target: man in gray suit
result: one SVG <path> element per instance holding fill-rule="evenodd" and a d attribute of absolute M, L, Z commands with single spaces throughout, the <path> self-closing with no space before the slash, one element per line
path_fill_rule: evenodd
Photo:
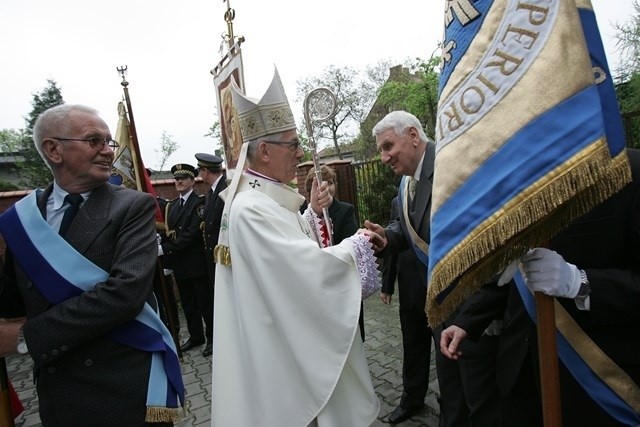
<path fill-rule="evenodd" d="M 55 181 L 43 191 L 36 190 L 18 202 L 0 217 L 0 230 L 7 244 L 0 295 L 0 355 L 27 353 L 34 359 L 41 422 L 46 426 L 90 425 L 95 426 L 169 426 L 179 419 L 184 395 L 179 364 L 171 337 L 157 315 L 152 283 L 157 254 L 155 219 L 156 203 L 151 195 L 108 184 L 117 141 L 113 141 L 107 124 L 89 107 L 65 104 L 51 108 L 40 115 L 35 124 L 33 138 L 38 151 L 53 173 Z"/>

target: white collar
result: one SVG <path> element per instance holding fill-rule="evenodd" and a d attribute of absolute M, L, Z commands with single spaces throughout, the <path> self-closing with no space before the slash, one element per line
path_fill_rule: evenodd
<path fill-rule="evenodd" d="M 221 174 L 214 182 L 211 187 L 211 190 L 214 191 L 223 175 Z"/>
<path fill-rule="evenodd" d="M 417 182 L 418 180 L 419 183 L 422 170 L 426 150 L 425 150 L 422 155 L 421 159 L 415 171 L 414 172 L 413 177 Z"/>
<path fill-rule="evenodd" d="M 50 197 L 53 197 L 53 203 L 54 201 L 53 207 L 54 211 L 60 209 L 64 204 L 65 197 L 70 193 L 60 187 L 54 179 L 53 185 L 53 189 Z M 91 190 L 86 192 L 81 193 L 83 198 L 83 202 L 87 200 L 87 199 L 91 193 Z"/>
<path fill-rule="evenodd" d="M 190 196 L 193 191 L 193 189 L 190 190 L 190 191 L 183 195 L 178 196 L 185 201 L 185 203 Z"/>

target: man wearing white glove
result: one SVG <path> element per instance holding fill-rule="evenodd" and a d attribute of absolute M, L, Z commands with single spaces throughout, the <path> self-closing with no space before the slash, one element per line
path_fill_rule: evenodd
<path fill-rule="evenodd" d="M 555 251 L 544 248 L 535 248 L 524 255 L 521 259 L 520 270 L 525 280 L 527 286 L 531 292 L 540 292 L 550 296 L 574 299 L 578 309 L 589 310 L 589 302 L 590 286 L 585 272 L 574 265 L 565 261 L 563 257 Z"/>
<path fill-rule="evenodd" d="M 504 311 L 498 354 L 497 385 L 502 395 L 503 426 L 542 426 L 536 325 L 523 301 L 532 297 L 531 292 L 540 292 L 555 297 L 562 307 L 556 307 L 556 324 L 570 346 L 558 346 L 560 354 L 571 346 L 580 350 L 578 358 L 560 358 L 561 403 L 563 426 L 599 426 L 640 425 L 640 404 L 635 396 L 640 396 L 640 263 L 640 150 L 628 149 L 633 178 L 632 183 L 582 217 L 577 219 L 550 241 L 549 248 L 535 248 L 521 257 L 520 268 L 524 281 L 521 285 L 509 284 L 499 288 L 508 294 L 506 306 L 486 305 L 475 309 L 480 313 L 490 314 L 498 310 Z M 442 354 L 452 359 L 464 357 L 459 345 L 473 331 L 488 326 L 489 315 L 483 322 L 466 325 L 453 325 L 443 331 L 440 346 Z M 577 326 L 568 330 L 568 323 Z"/>

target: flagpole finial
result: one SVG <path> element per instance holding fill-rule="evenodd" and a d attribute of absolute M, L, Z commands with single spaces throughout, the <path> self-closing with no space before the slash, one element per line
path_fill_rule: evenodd
<path fill-rule="evenodd" d="M 225 11 L 224 18 L 227 25 L 227 32 L 226 37 L 229 48 L 234 44 L 233 22 L 234 17 L 235 19 L 235 11 L 230 4 L 230 0 L 222 0 L 227 3 L 227 10 Z"/>
<path fill-rule="evenodd" d="M 116 67 L 116 69 L 119 73 L 121 75 L 122 79 L 121 85 L 126 88 L 127 87 L 129 83 L 127 82 L 125 77 L 127 72 L 127 67 L 125 64 L 124 66 Z"/>
<path fill-rule="evenodd" d="M 232 51 L 236 42 L 239 46 L 240 43 L 244 42 L 244 36 L 237 37 L 234 35 L 233 22 L 235 15 L 235 11 L 230 4 L 230 0 L 223 0 L 223 2 L 227 4 L 227 8 L 224 14 L 224 18 L 227 25 L 227 32 L 222 34 L 223 43 L 222 41 L 220 48 L 221 55 L 226 43 L 228 51 Z"/>

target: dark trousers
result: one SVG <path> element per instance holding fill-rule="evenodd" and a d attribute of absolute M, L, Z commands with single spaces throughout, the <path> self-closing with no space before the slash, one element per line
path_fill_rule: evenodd
<path fill-rule="evenodd" d="M 216 264 L 217 263 L 213 262 L 214 258 L 212 249 L 205 249 L 206 264 L 207 268 L 207 273 L 210 286 L 212 290 L 212 295 L 215 288 L 215 274 Z"/>
<path fill-rule="evenodd" d="M 407 408 L 423 405 L 429 384 L 430 362 L 432 332 L 427 320 L 424 308 L 412 304 L 405 308 L 401 302 L 399 312 L 403 344 L 403 393 L 400 405 Z"/>
<path fill-rule="evenodd" d="M 518 377 L 513 387 L 502 396 L 503 422 L 504 427 L 538 427 L 543 425 L 543 415 L 538 364 L 538 359 L 529 353 L 526 358 L 519 372 L 513 372 Z M 614 427 L 621 425 L 606 413 L 577 383 L 561 362 L 559 362 L 559 377 L 561 389 L 561 398 L 562 422 L 563 426 Z"/>
<path fill-rule="evenodd" d="M 181 303 L 187 323 L 187 327 L 191 340 L 197 342 L 206 340 L 211 342 L 213 334 L 213 294 L 207 275 L 185 279 L 176 279 L 177 286 L 180 294 Z M 203 320 L 207 330 L 203 329 Z"/>
<path fill-rule="evenodd" d="M 457 427 L 484 427 L 501 426 L 500 398 L 496 382 L 496 360 L 499 337 L 483 335 L 476 344 L 468 339 L 462 342 L 460 349 L 464 355 L 457 361 L 446 358 L 440 351 L 436 351 L 436 367 L 441 397 L 441 417 L 440 426 Z M 443 327 L 439 326 L 435 331 L 436 342 L 439 342 Z"/>

